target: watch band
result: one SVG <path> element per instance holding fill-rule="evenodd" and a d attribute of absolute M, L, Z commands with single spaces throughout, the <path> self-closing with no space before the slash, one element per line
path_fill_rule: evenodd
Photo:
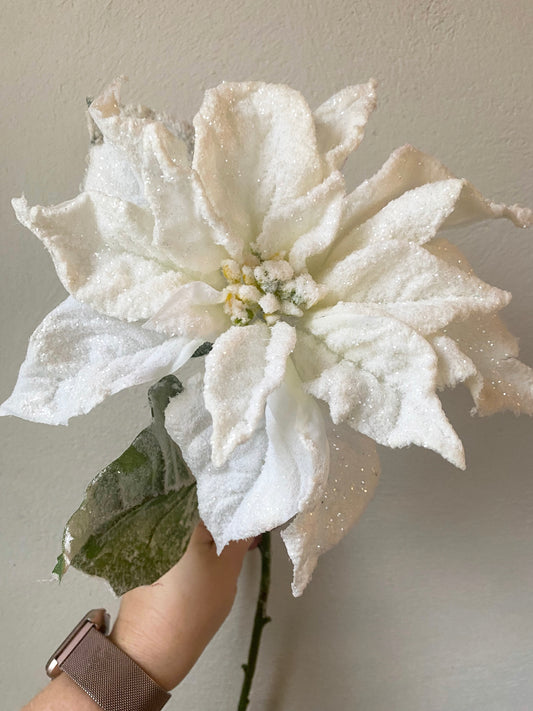
<path fill-rule="evenodd" d="M 125 653 L 117 647 L 101 632 L 92 627 L 61 664 L 60 668 L 65 672 L 105 711 L 160 711 L 170 697 L 169 693 L 163 689 L 153 680 Z"/>

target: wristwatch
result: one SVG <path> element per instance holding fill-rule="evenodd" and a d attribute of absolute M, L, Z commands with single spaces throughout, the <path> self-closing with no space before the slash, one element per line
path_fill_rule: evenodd
<path fill-rule="evenodd" d="M 55 678 L 63 671 L 79 686 L 105 711 L 160 711 L 170 697 L 169 693 L 162 688 L 135 662 L 124 652 L 112 643 L 106 635 L 109 625 L 109 616 L 104 609 L 96 609 L 88 612 L 76 626 L 50 658 L 46 666 L 48 677 Z"/>

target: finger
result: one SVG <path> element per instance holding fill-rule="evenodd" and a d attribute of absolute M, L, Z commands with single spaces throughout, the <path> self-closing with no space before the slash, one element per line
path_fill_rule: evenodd
<path fill-rule="evenodd" d="M 236 577 L 240 572 L 245 555 L 249 550 L 253 539 L 243 539 L 245 540 L 232 541 L 224 548 L 220 554 L 219 558 L 222 565 L 233 572 Z"/>
<path fill-rule="evenodd" d="M 211 534 L 205 525 L 203 521 L 200 521 L 195 528 L 191 537 L 189 544 L 189 548 L 197 546 L 209 545 L 214 546 L 214 540 Z"/>
<path fill-rule="evenodd" d="M 209 550 L 212 556 L 217 558 L 223 564 L 227 564 L 233 566 L 238 565 L 239 570 L 246 552 L 252 549 L 256 546 L 256 541 L 260 541 L 260 537 L 231 541 L 224 547 L 219 556 L 216 552 L 216 547 L 212 536 L 204 523 L 200 520 L 194 531 L 189 544 L 189 550 L 192 552 L 198 548 L 205 554 L 205 548 Z"/>

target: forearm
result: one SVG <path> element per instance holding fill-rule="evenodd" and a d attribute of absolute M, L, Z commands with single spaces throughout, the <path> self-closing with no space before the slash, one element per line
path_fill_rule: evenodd
<path fill-rule="evenodd" d="M 21 711 L 103 711 L 100 707 L 79 687 L 65 673 L 61 673 L 57 678 L 52 681 L 35 697 Z"/>

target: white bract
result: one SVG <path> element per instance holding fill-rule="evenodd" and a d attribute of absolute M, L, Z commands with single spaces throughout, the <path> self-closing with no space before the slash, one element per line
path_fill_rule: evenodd
<path fill-rule="evenodd" d="M 17 217 L 43 241 L 70 296 L 35 330 L 13 394 L 2 406 L 1 413 L 62 425 L 123 388 L 176 372 L 186 388 L 167 408 L 167 425 L 197 479 L 200 512 L 220 550 L 229 540 L 250 537 L 279 526 L 295 569 L 293 591 L 301 594 L 321 553 L 335 544 L 363 510 L 376 485 L 379 469 L 374 441 L 394 448 L 414 444 L 433 449 L 458 467 L 464 467 L 463 447 L 442 409 L 436 390 L 465 381 L 480 415 L 505 409 L 533 414 L 533 373 L 517 359 L 517 344 L 496 315 L 511 296 L 477 278 L 456 248 L 436 234 L 440 229 L 483 218 L 507 217 L 520 227 L 532 223 L 530 210 L 487 202 L 467 181 L 455 178 L 434 159 L 408 145 L 395 151 L 379 172 L 346 196 L 340 167 L 359 143 L 375 101 L 374 82 L 346 88 L 312 112 L 300 94 L 285 86 L 254 83 L 224 83 L 208 92 L 194 122 L 194 143 L 184 129 L 150 111 L 121 106 L 117 82 L 89 106 L 98 139 L 91 148 L 83 193 L 57 207 L 29 207 L 24 197 L 14 201 Z M 204 341 L 214 344 L 206 358 L 189 358 Z"/>

